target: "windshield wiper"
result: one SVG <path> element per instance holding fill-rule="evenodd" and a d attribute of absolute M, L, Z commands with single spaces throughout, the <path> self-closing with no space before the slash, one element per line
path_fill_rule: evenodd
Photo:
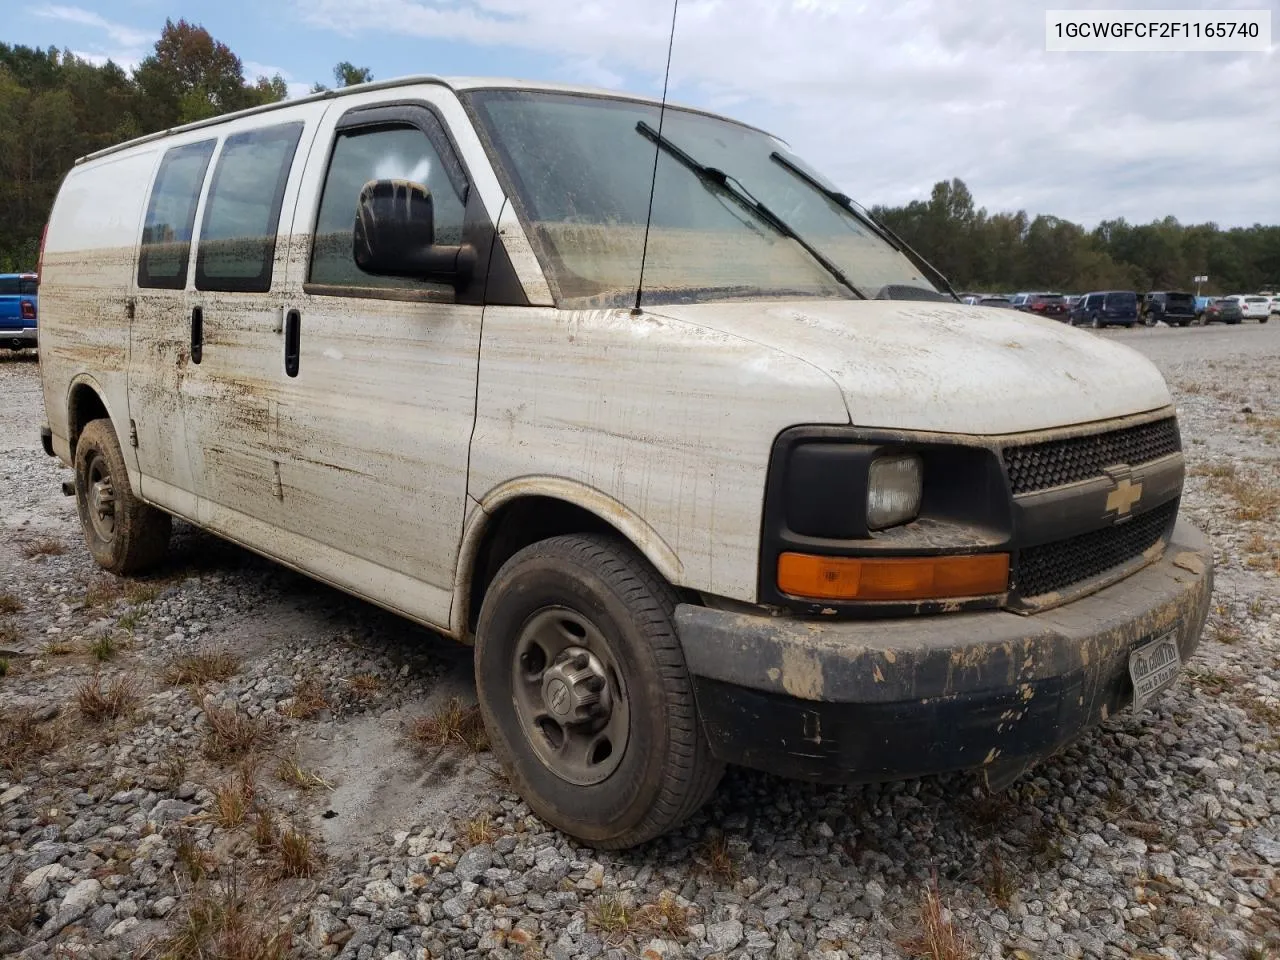
<path fill-rule="evenodd" d="M 928 275 L 954 298 L 959 299 L 946 277 L 885 225 L 860 209 L 848 195 L 827 187 L 777 150 L 770 154 L 772 160 L 780 165 L 811 188 L 849 213 L 905 256 L 919 269 Z"/>
<path fill-rule="evenodd" d="M 798 244 L 834 278 L 861 299 L 869 299 L 865 293 L 853 284 L 838 266 L 813 245 L 808 242 L 767 206 L 752 195 L 737 179 L 717 168 L 703 165 L 673 143 L 668 137 L 660 134 L 644 121 L 638 121 L 636 131 L 653 142 L 690 170 L 704 183 L 716 187 L 727 194 L 743 207 L 783 236 L 793 240 Z"/>

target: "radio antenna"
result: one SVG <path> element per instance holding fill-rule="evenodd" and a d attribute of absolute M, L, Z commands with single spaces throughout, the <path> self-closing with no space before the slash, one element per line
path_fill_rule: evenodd
<path fill-rule="evenodd" d="M 658 135 L 655 141 L 651 184 L 643 243 L 639 277 L 635 301 L 632 313 L 637 314 L 641 312 L 641 304 L 644 274 L 656 183 L 656 177 L 662 142 L 663 128 L 674 37 L 678 0 L 673 0 L 673 6 L 667 58 L 658 124 Z"/>

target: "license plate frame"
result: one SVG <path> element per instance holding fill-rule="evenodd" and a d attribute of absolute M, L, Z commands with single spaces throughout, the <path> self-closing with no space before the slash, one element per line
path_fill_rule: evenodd
<path fill-rule="evenodd" d="M 1130 651 L 1128 669 L 1134 692 L 1132 712 L 1139 713 L 1172 684 L 1181 671 L 1182 663 L 1177 643 L 1178 630 L 1174 628 Z"/>

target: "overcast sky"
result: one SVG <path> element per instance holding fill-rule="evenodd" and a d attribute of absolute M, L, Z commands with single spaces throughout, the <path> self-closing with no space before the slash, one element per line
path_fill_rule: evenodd
<path fill-rule="evenodd" d="M 1184 222 L 1280 223 L 1280 47 L 1265 53 L 1045 53 L 1044 5 L 1014 0 L 680 0 L 672 62 L 671 99 L 725 112 L 775 132 L 862 203 L 898 204 L 926 196 L 936 179 L 961 177 L 981 207 L 1058 215 L 1087 224 L 1118 216 L 1142 223 L 1171 214 Z M 671 13 L 671 0 L 83 0 L 78 5 L 23 2 L 4 15 L 7 42 L 62 47 L 129 66 L 147 54 L 167 16 L 200 22 L 241 57 L 249 75 L 280 72 L 298 93 L 317 80 L 331 83 L 331 65 L 345 59 L 370 68 L 378 79 L 416 72 L 509 76 L 580 83 L 657 94 L 661 87 Z M 1200 1 L 1197 8 L 1271 9 L 1274 30 L 1280 33 L 1280 0 Z M 1125 0 L 1109 7 L 1164 8 L 1174 3 Z M 1059 2 L 1050 6 L 1104 9 L 1104 4 Z"/>

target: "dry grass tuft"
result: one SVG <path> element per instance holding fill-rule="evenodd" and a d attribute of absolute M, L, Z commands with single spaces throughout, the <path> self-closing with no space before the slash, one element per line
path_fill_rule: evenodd
<path fill-rule="evenodd" d="M 174 832 L 174 848 L 177 861 L 184 869 L 192 881 L 198 883 L 205 878 L 212 865 L 212 856 L 198 848 L 193 831 L 185 827 L 179 827 Z"/>
<path fill-rule="evenodd" d="M 901 944 L 910 956 L 924 960 L 971 960 L 976 956 L 968 939 L 953 924 L 949 911 L 943 904 L 935 876 L 926 890 L 920 909 L 920 929 L 918 933 Z"/>
<path fill-rule="evenodd" d="M 461 836 L 468 847 L 491 843 L 499 836 L 499 832 L 493 823 L 489 814 L 481 814 L 463 822 L 461 826 Z"/>
<path fill-rule="evenodd" d="M 981 881 L 981 886 L 996 905 L 1007 910 L 1017 889 L 1014 876 L 1007 867 L 998 849 L 992 849 L 986 872 Z"/>
<path fill-rule="evenodd" d="M 306 770 L 295 760 L 286 759 L 280 761 L 275 770 L 276 776 L 283 783 L 303 791 L 321 787 L 332 790 L 332 785 L 316 774 Z"/>
<path fill-rule="evenodd" d="M 91 608 L 103 606 L 113 603 L 124 595 L 125 581 L 116 578 L 104 579 L 95 580 L 86 590 L 83 600 L 84 605 Z"/>
<path fill-rule="evenodd" d="M 1272 519 L 1280 508 L 1280 489 L 1264 486 L 1256 480 L 1247 480 L 1233 479 L 1223 485 L 1224 490 L 1237 501 L 1237 508 L 1234 513 L 1236 519 L 1244 521 L 1260 521 Z"/>
<path fill-rule="evenodd" d="M 620 937 L 638 932 L 638 918 L 634 909 L 621 897 L 609 893 L 598 897 L 589 905 L 586 912 L 588 923 L 606 935 Z"/>
<path fill-rule="evenodd" d="M 24 609 L 24 605 L 16 596 L 11 593 L 5 592 L 0 592 L 0 614 L 13 614 L 19 612 Z"/>
<path fill-rule="evenodd" d="M 21 545 L 21 553 L 25 559 L 34 559 L 39 557 L 64 555 L 67 551 L 66 547 L 58 538 L 48 537 L 41 537 L 28 540 Z"/>
<path fill-rule="evenodd" d="M 269 807 L 259 805 L 255 810 L 255 814 L 253 826 L 253 836 L 256 846 L 262 851 L 268 851 L 275 846 L 276 838 L 276 827 L 274 814 Z"/>
<path fill-rule="evenodd" d="M 237 773 L 213 788 L 214 801 L 212 816 L 215 823 L 226 829 L 232 829 L 242 824 L 245 820 L 253 803 L 255 791 L 252 781 L 242 774 Z"/>
<path fill-rule="evenodd" d="M 1228 620 L 1223 620 L 1214 624 L 1211 633 L 1211 637 L 1214 641 L 1226 645 L 1236 645 L 1242 638 L 1242 632 L 1236 624 Z"/>
<path fill-rule="evenodd" d="M 31 710 L 12 713 L 0 712 L 0 743 L 5 746 L 0 752 L 0 770 L 19 771 L 30 761 L 39 759 L 53 752 L 65 742 L 65 729 L 56 722 L 37 722 Z"/>
<path fill-rule="evenodd" d="M 232 883 L 217 890 L 201 889 L 183 908 L 177 918 L 177 926 L 172 935 L 158 945 L 158 960 L 287 960 L 292 946 L 290 932 L 281 922 L 261 891 L 246 889 L 238 883 Z"/>
<path fill-rule="evenodd" d="M 1173 925 L 1175 930 L 1194 943 L 1202 942 L 1207 938 L 1212 926 L 1210 917 L 1203 911 L 1191 906 L 1186 906 L 1177 911 L 1173 918 Z"/>
<path fill-rule="evenodd" d="M 140 684 L 132 677 L 121 673 L 103 686 L 100 677 L 96 675 L 80 684 L 76 692 L 77 705 L 80 713 L 85 719 L 96 722 L 128 716 L 138 707 Z"/>
<path fill-rule="evenodd" d="M 325 696 L 322 682 L 315 675 L 309 674 L 299 681 L 295 687 L 292 700 L 282 711 L 284 715 L 293 719 L 310 719 L 330 706 Z"/>
<path fill-rule="evenodd" d="M 410 725 L 408 736 L 411 741 L 420 747 L 440 747 L 452 745 L 461 746 L 473 753 L 487 751 L 490 747 L 478 705 L 465 705 L 461 699 L 455 697 L 450 699 L 444 706 L 431 715 L 415 719 Z"/>
<path fill-rule="evenodd" d="M 239 664 L 237 659 L 227 651 L 214 651 L 181 656 L 168 664 L 164 672 L 164 678 L 167 683 L 174 685 L 198 685 L 210 682 L 221 682 L 227 680 L 237 672 Z"/>
<path fill-rule="evenodd" d="M 1232 462 L 1204 464 L 1192 467 L 1189 471 L 1190 476 L 1201 476 L 1222 479 L 1235 477 L 1237 470 L 1236 465 Z"/>
<path fill-rule="evenodd" d="M 687 936 L 691 910 L 680 905 L 675 894 L 668 890 L 663 890 L 655 903 L 642 906 L 637 912 L 638 923 L 647 935 L 671 939 L 682 939 Z"/>
<path fill-rule="evenodd" d="M 278 855 L 278 861 L 275 868 L 276 875 L 281 878 L 300 878 L 312 876 L 319 871 L 323 863 L 323 857 L 312 838 L 306 831 L 288 825 L 277 835 L 275 848 Z"/>
<path fill-rule="evenodd" d="M 124 583 L 122 594 L 130 605 L 135 605 L 147 604 L 155 600 L 162 591 L 163 585 L 155 582 L 134 580 L 129 580 Z"/>
<path fill-rule="evenodd" d="M 212 707 L 206 711 L 207 728 L 203 748 L 204 757 L 216 762 L 242 759 L 251 755 L 270 739 L 270 730 L 262 720 L 253 718 L 234 709 Z"/>
<path fill-rule="evenodd" d="M 715 833 L 705 841 L 696 859 L 701 864 L 708 875 L 721 883 L 728 884 L 735 882 L 738 877 L 738 867 L 725 835 L 721 833 Z"/>
<path fill-rule="evenodd" d="M 116 645 L 112 637 L 108 634 L 103 634 L 88 646 L 88 651 L 98 662 L 103 663 L 113 658 L 117 651 Z"/>
<path fill-rule="evenodd" d="M 354 675 L 347 681 L 353 693 L 361 697 L 371 696 L 379 691 L 383 685 L 381 678 L 373 674 L 364 673 Z"/>

